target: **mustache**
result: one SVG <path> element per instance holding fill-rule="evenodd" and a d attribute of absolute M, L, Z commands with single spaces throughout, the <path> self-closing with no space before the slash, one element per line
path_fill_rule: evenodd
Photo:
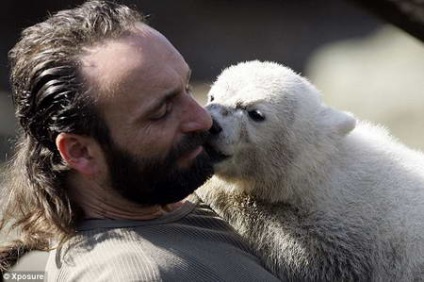
<path fill-rule="evenodd" d="M 183 138 L 172 150 L 172 158 L 176 159 L 185 154 L 192 151 L 198 147 L 204 145 L 206 142 L 210 137 L 210 133 L 207 131 L 202 131 L 204 132 L 199 132 L 186 134 Z"/>

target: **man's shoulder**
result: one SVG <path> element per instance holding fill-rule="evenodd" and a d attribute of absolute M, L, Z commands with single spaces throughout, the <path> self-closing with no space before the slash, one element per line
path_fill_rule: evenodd
<path fill-rule="evenodd" d="M 93 281 L 160 281 L 160 274 L 158 264 L 149 254 L 156 252 L 139 241 L 121 239 L 116 233 L 111 234 L 107 232 L 98 237 L 94 236 L 79 238 L 78 242 L 71 242 L 50 252 L 46 268 L 48 281 L 83 281 L 91 279 Z"/>
<path fill-rule="evenodd" d="M 207 208 L 200 207 L 177 221 L 149 223 L 139 225 L 135 223 L 130 226 L 115 228 L 99 228 L 80 233 L 69 241 L 62 247 L 51 252 L 46 270 L 49 281 L 173 281 L 177 280 L 182 281 L 271 281 L 276 280 L 261 265 L 259 261 L 228 225 L 224 225 L 218 217 Z M 233 271 L 235 269 L 242 270 L 242 273 Z"/>

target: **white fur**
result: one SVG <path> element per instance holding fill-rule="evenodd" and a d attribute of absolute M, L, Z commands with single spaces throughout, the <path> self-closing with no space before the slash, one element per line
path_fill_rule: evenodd
<path fill-rule="evenodd" d="M 198 195 L 222 216 L 232 224 L 237 231 L 249 241 L 268 267 L 282 279 L 297 281 L 413 281 L 424 281 L 424 156 L 419 152 L 412 150 L 393 140 L 385 130 L 369 123 L 358 121 L 350 114 L 330 108 L 322 103 L 319 92 L 312 84 L 289 69 L 276 63 L 254 61 L 239 64 L 226 69 L 217 79 L 210 91 L 207 108 L 223 130 L 210 139 L 212 148 L 230 157 L 215 165 L 216 175 L 197 191 Z M 256 121 L 249 116 L 249 111 L 258 111 L 266 118 L 262 121 Z"/>

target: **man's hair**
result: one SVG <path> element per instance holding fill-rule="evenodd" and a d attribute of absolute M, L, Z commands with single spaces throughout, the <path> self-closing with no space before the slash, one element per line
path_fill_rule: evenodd
<path fill-rule="evenodd" d="M 116 38 L 130 32 L 136 23 L 143 21 L 143 17 L 135 11 L 125 6 L 110 2 L 96 1 L 89 1 L 73 9 L 60 11 L 42 22 L 23 30 L 21 39 L 9 53 L 13 101 L 21 128 L 14 157 L 9 164 L 3 189 L 2 218 L 0 222 L 0 231 L 16 232 L 20 237 L 7 246 L 0 248 L 0 272 L 4 271 L 16 262 L 17 258 L 23 253 L 29 250 L 48 250 L 49 241 L 54 238 L 62 241 L 70 237 L 75 229 L 75 225 L 82 214 L 79 208 L 69 197 L 65 180 L 70 169 L 64 164 L 56 147 L 55 140 L 59 133 L 63 132 L 91 136 L 101 143 L 109 142 L 109 133 L 104 121 L 95 106 L 96 99 L 81 73 L 81 60 L 85 48 L 101 43 L 105 40 Z"/>

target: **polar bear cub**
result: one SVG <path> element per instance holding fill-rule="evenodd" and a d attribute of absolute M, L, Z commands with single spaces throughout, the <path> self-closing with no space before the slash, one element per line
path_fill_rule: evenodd
<path fill-rule="evenodd" d="M 276 63 L 253 61 L 232 66 L 222 72 L 210 90 L 207 108 L 215 121 L 207 150 L 215 161 L 215 176 L 197 191 L 198 195 L 233 226 L 251 244 L 268 268 L 282 279 L 293 281 L 424 281 L 424 155 L 408 148 L 392 139 L 386 131 L 380 127 L 356 120 L 352 115 L 327 106 L 321 101 L 319 92 L 311 83 L 288 68 Z"/>

